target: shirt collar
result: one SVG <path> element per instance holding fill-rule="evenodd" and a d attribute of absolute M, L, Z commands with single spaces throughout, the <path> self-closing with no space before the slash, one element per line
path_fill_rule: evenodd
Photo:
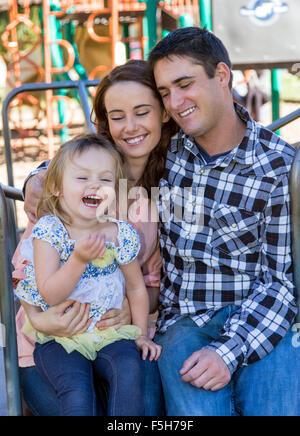
<path fill-rule="evenodd" d="M 235 110 L 237 114 L 246 124 L 246 131 L 244 137 L 239 145 L 233 149 L 231 153 L 220 158 L 220 160 L 227 166 L 230 162 L 233 159 L 242 164 L 247 165 L 253 164 L 255 159 L 255 149 L 258 137 L 258 127 L 256 122 L 251 117 L 246 108 L 237 103 L 234 103 Z M 198 149 L 193 137 L 187 135 L 181 130 L 171 139 L 170 150 L 174 154 L 184 147 L 194 155 L 198 155 Z"/>

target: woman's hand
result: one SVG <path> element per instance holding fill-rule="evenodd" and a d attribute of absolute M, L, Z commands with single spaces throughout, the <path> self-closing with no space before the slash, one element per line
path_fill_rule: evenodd
<path fill-rule="evenodd" d="M 135 342 L 138 348 L 139 348 L 142 353 L 142 360 L 146 360 L 149 352 L 149 359 L 150 361 L 154 360 L 156 361 L 160 357 L 162 350 L 162 346 L 158 345 L 151 340 L 146 336 L 140 336 Z"/>
<path fill-rule="evenodd" d="M 22 304 L 33 327 L 40 332 L 48 335 L 62 337 L 70 337 L 77 334 L 85 332 L 88 328 L 92 320 L 89 317 L 89 305 L 69 300 L 50 308 L 43 313 L 38 307 L 31 306 L 26 303 L 22 302 Z"/>
<path fill-rule="evenodd" d="M 36 209 L 37 205 L 42 193 L 43 182 L 45 178 L 46 174 L 46 170 L 40 170 L 38 173 L 31 177 L 29 179 L 26 184 L 25 191 L 25 198 L 24 209 L 30 221 L 35 224 L 37 222 L 36 213 Z"/>
<path fill-rule="evenodd" d="M 108 311 L 103 315 L 101 319 L 96 325 L 99 330 L 104 330 L 109 327 L 113 327 L 116 329 L 118 329 L 124 325 L 131 325 L 131 313 L 128 301 L 126 297 L 124 297 L 122 307 L 122 309 L 112 309 Z"/>

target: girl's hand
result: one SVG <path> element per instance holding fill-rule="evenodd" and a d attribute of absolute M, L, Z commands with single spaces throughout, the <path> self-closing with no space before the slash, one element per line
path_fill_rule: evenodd
<path fill-rule="evenodd" d="M 103 257 L 106 250 L 105 239 L 104 235 L 100 236 L 99 232 L 94 234 L 89 235 L 76 241 L 74 251 L 74 256 L 82 263 L 86 264 L 94 260 Z"/>
<path fill-rule="evenodd" d="M 146 336 L 140 336 L 135 342 L 138 347 L 142 352 L 142 359 L 145 361 L 149 351 L 149 354 L 150 352 L 149 359 L 150 361 L 154 360 L 157 361 L 160 356 L 162 351 L 162 347 L 161 346 L 156 344 Z"/>

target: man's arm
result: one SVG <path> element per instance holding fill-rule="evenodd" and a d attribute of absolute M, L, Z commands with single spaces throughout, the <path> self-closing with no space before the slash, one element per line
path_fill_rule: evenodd
<path fill-rule="evenodd" d="M 30 173 L 26 179 L 24 183 L 23 190 L 23 197 L 25 201 L 24 205 L 24 209 L 29 219 L 32 223 L 36 223 L 36 209 L 40 196 L 41 196 L 43 183 L 48 165 L 50 161 L 46 161 L 41 164 L 38 168 Z"/>
<path fill-rule="evenodd" d="M 292 266 L 290 204 L 288 176 L 284 175 L 274 188 L 265 211 L 265 218 L 262 224 L 262 243 L 261 247 L 262 265 L 261 275 L 257 279 L 252 291 L 243 301 L 240 308 L 235 311 L 225 324 L 222 336 L 208 346 L 193 353 L 184 363 L 180 372 L 183 381 L 188 382 L 199 388 L 216 391 L 227 385 L 232 375 L 239 367 L 248 365 L 262 359 L 269 354 L 285 335 L 290 327 L 297 312 L 295 301 Z"/>
<path fill-rule="evenodd" d="M 290 200 L 288 175 L 284 175 L 275 185 L 265 210 L 262 226 L 262 242 L 261 246 L 262 266 L 261 274 L 257 279 L 251 292 L 242 302 L 241 306 L 228 320 L 224 327 L 224 334 L 217 340 L 211 343 L 207 348 L 216 352 L 225 362 L 232 373 L 239 367 L 250 364 L 262 359 L 269 354 L 285 335 L 290 327 L 297 312 L 295 301 L 295 288 L 293 282 L 293 276 L 291 242 Z"/>
<path fill-rule="evenodd" d="M 50 160 L 48 160 L 41 163 L 35 170 L 31 171 L 29 175 L 26 178 L 24 182 L 22 190 L 23 196 L 24 200 L 25 199 L 26 189 L 27 181 L 28 183 L 29 179 L 39 173 L 40 171 L 47 170 L 48 166 L 50 162 Z"/>

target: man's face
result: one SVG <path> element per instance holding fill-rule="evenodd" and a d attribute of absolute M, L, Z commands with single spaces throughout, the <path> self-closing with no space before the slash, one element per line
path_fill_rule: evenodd
<path fill-rule="evenodd" d="M 203 66 L 195 63 L 190 57 L 181 57 L 173 55 L 168 58 L 164 58 L 158 61 L 154 67 L 154 74 L 157 87 L 162 97 L 165 108 L 168 113 L 184 131 L 187 134 L 194 137 L 196 141 L 209 132 L 215 127 L 218 122 L 219 116 L 223 104 L 225 87 L 219 74 L 218 67 L 214 78 L 209 78 L 206 73 Z"/>

